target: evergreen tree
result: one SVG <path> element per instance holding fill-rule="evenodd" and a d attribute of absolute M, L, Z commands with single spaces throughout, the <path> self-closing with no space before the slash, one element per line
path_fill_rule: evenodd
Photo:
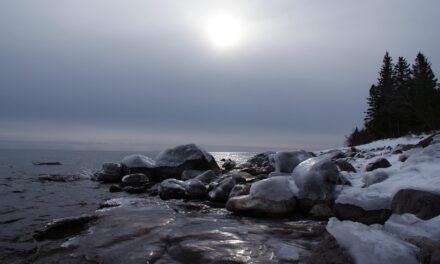
<path fill-rule="evenodd" d="M 410 120 L 414 120 L 414 116 L 411 110 L 411 103 L 409 91 L 410 91 L 411 75 L 410 65 L 407 62 L 405 58 L 399 57 L 394 67 L 392 76 L 393 82 L 394 95 L 392 99 L 391 110 L 393 114 L 394 132 L 394 136 L 401 136 L 406 134 L 410 132 L 410 128 L 409 126 Z"/>
<path fill-rule="evenodd" d="M 431 68 L 431 64 L 423 54 L 419 52 L 415 60 L 412 70 L 413 77 L 411 82 L 410 93 L 412 108 L 416 117 L 415 122 L 411 124 L 413 129 L 417 132 L 422 132 L 432 130 L 439 128 L 439 117 L 440 111 L 438 97 L 437 80 Z"/>
<path fill-rule="evenodd" d="M 383 64 L 379 72 L 378 82 L 370 88 L 370 93 L 368 99 L 367 98 L 369 108 L 366 113 L 365 124 L 367 132 L 376 138 L 384 138 L 392 136 L 393 132 L 391 103 L 394 94 L 392 73 L 393 75 L 393 68 L 392 59 L 387 51 L 383 59 Z"/>

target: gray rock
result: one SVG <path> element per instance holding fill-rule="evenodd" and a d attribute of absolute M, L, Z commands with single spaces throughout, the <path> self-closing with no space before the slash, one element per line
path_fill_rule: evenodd
<path fill-rule="evenodd" d="M 339 159 L 335 161 L 335 163 L 339 168 L 342 171 L 352 172 L 356 172 L 356 170 L 348 161 L 341 159 Z"/>
<path fill-rule="evenodd" d="M 206 171 L 203 173 L 194 178 L 195 179 L 200 181 L 205 184 L 209 184 L 210 183 L 218 177 L 216 173 L 214 171 L 210 170 L 208 171 Z"/>
<path fill-rule="evenodd" d="M 263 167 L 267 166 L 271 164 L 270 160 L 270 156 L 276 152 L 268 151 L 268 152 L 260 153 L 254 156 L 248 160 L 247 161 L 251 166 L 258 167 Z"/>
<path fill-rule="evenodd" d="M 324 219 L 328 219 L 333 216 L 334 216 L 334 213 L 332 209 L 327 204 L 321 203 L 322 204 L 318 204 L 314 205 L 312 209 L 310 210 L 309 215 L 316 219 L 322 220 Z"/>
<path fill-rule="evenodd" d="M 159 181 L 164 179 L 173 178 L 180 179 L 184 170 L 218 170 L 220 169 L 212 155 L 193 144 L 188 144 L 165 150 L 158 154 L 155 160 L 156 160 L 155 176 Z"/>
<path fill-rule="evenodd" d="M 160 198 L 165 200 L 170 199 L 182 199 L 186 197 L 186 188 L 185 190 L 186 185 L 184 182 L 176 179 L 166 179 L 160 183 L 158 189 L 158 193 Z"/>
<path fill-rule="evenodd" d="M 351 264 L 355 262 L 348 252 L 341 248 L 334 237 L 327 233 L 321 241 L 315 248 L 311 255 L 307 260 L 306 263 L 311 264 Z"/>
<path fill-rule="evenodd" d="M 184 183 L 186 184 L 185 189 L 185 194 L 186 198 L 193 199 L 206 199 L 208 196 L 208 190 L 206 186 L 199 180 L 195 179 L 190 179 L 192 180 L 188 180 Z"/>
<path fill-rule="evenodd" d="M 410 213 L 415 215 L 419 218 L 425 220 L 430 219 L 439 215 L 440 215 L 440 196 L 429 192 L 411 189 L 404 189 L 398 191 L 394 196 L 391 203 L 391 209 L 394 213 L 399 214 Z"/>
<path fill-rule="evenodd" d="M 49 223 L 41 230 L 35 231 L 34 237 L 37 241 L 44 240 L 54 240 L 59 239 L 78 234 L 84 230 L 85 230 L 89 223 L 96 221 L 99 217 L 96 215 L 80 215 L 82 216 L 64 218 L 55 220 Z"/>
<path fill-rule="evenodd" d="M 236 166 L 237 165 L 236 162 L 230 159 L 226 159 L 228 160 L 225 160 L 223 164 L 222 165 L 222 166 L 224 169 L 229 171 L 230 170 L 234 169 Z"/>
<path fill-rule="evenodd" d="M 122 184 L 125 186 L 134 186 L 134 187 L 147 185 L 150 181 L 149 177 L 144 174 L 140 173 L 135 173 L 137 174 L 133 174 L 125 175 L 122 179 Z"/>
<path fill-rule="evenodd" d="M 205 170 L 185 170 L 182 172 L 181 179 L 183 180 L 187 180 L 192 179 L 206 172 Z"/>
<path fill-rule="evenodd" d="M 216 184 L 208 194 L 211 200 L 217 202 L 225 202 L 229 199 L 229 195 L 232 189 L 236 184 L 236 179 L 231 175 L 227 175 L 227 177 L 224 177 Z"/>
<path fill-rule="evenodd" d="M 419 262 L 420 263 L 424 263 L 428 264 L 433 263 L 440 263 L 438 253 L 440 253 L 440 244 L 437 242 L 425 237 L 411 237 L 407 239 L 406 240 L 406 241 L 418 247 L 419 251 L 417 253 L 417 258 Z"/>
<path fill-rule="evenodd" d="M 386 209 L 374 210 L 365 210 L 362 208 L 349 204 L 341 204 L 337 203 L 333 206 L 336 217 L 340 220 L 349 220 L 362 223 L 368 225 L 375 224 L 379 224 L 383 225 L 388 219 L 392 214 L 391 210 Z"/>
<path fill-rule="evenodd" d="M 119 163 L 115 163 L 107 162 L 102 164 L 102 170 L 104 173 L 113 174 L 118 174 L 118 175 L 122 173 L 122 165 Z"/>
<path fill-rule="evenodd" d="M 233 197 L 245 195 L 249 194 L 251 186 L 251 184 L 236 184 L 232 189 L 229 195 L 229 199 L 231 199 Z"/>
<path fill-rule="evenodd" d="M 146 188 L 145 186 L 126 186 L 122 188 L 122 190 L 128 193 L 133 194 L 145 193 L 147 189 Z"/>
<path fill-rule="evenodd" d="M 110 185 L 109 192 L 121 192 L 122 190 L 122 188 L 118 186 L 114 185 L 112 185 L 111 187 Z"/>
<path fill-rule="evenodd" d="M 387 159 L 384 158 L 380 158 L 370 163 L 366 166 L 366 171 L 372 171 L 379 168 L 386 168 L 391 167 L 391 165 Z"/>
<path fill-rule="evenodd" d="M 123 176 L 122 174 L 114 174 L 106 173 L 101 171 L 94 174 L 94 177 L 99 181 L 112 183 L 113 182 L 120 182 Z"/>

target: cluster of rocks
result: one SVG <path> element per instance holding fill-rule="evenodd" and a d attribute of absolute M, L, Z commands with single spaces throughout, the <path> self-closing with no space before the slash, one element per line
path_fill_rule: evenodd
<path fill-rule="evenodd" d="M 163 151 L 154 159 L 141 155 L 126 156 L 121 163 L 105 163 L 101 172 L 96 173 L 96 179 L 105 182 L 120 183 L 110 187 L 110 191 L 125 191 L 131 193 L 147 193 L 159 196 L 163 200 L 172 199 L 205 200 L 223 204 L 227 210 L 237 214 L 267 217 L 281 217 L 297 214 L 307 215 L 316 219 L 327 219 L 334 216 L 341 220 L 350 220 L 368 224 L 382 224 L 394 213 L 406 212 L 400 204 L 412 204 L 407 202 L 399 202 L 402 198 L 401 191 L 394 196 L 392 209 L 367 210 L 351 204 L 335 203 L 336 197 L 344 185 L 352 185 L 342 172 L 356 172 L 357 170 L 349 161 L 367 152 L 351 148 L 346 151 L 331 151 L 317 155 L 303 150 L 290 152 L 265 152 L 256 155 L 241 165 L 229 159 L 223 160 L 223 170 L 219 167 L 212 155 L 193 144 L 176 147 Z M 387 179 L 388 175 L 379 169 L 392 166 L 387 159 L 380 157 L 366 165 L 362 181 L 365 188 Z M 414 200 L 410 194 L 413 190 L 403 190 L 405 199 L 410 199 L 421 208 L 425 208 L 418 196 L 429 197 L 434 194 L 416 194 Z M 429 137 L 413 147 L 426 147 L 431 141 Z M 403 147 L 399 145 L 394 149 L 385 147 L 380 150 L 392 152 Z"/>

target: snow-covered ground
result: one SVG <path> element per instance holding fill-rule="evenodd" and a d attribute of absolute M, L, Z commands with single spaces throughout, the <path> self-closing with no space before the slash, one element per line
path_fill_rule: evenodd
<path fill-rule="evenodd" d="M 440 135 L 437 135 L 431 144 L 425 148 L 418 147 L 401 153 L 394 154 L 393 151 L 398 144 L 415 144 L 421 140 L 421 136 L 414 136 L 376 141 L 369 144 L 356 147 L 359 151 L 361 157 L 349 158 L 348 161 L 356 168 L 357 172 L 342 172 L 351 182 L 353 186 L 344 186 L 336 201 L 337 203 L 352 204 L 363 208 L 366 210 L 385 209 L 389 209 L 392 198 L 397 191 L 408 188 L 427 191 L 434 193 L 440 194 Z M 370 172 L 366 172 L 366 166 L 379 158 L 386 158 L 392 166 L 387 168 L 377 169 Z M 404 155 L 408 157 L 404 162 L 399 161 L 399 155 Z"/>
<path fill-rule="evenodd" d="M 356 168 L 357 172 L 342 172 L 351 181 L 352 186 L 342 186 L 335 203 L 356 205 L 366 210 L 385 209 L 390 209 L 392 198 L 399 190 L 408 188 L 440 194 L 440 135 L 436 135 L 428 147 L 418 147 L 395 154 L 394 151 L 399 144 L 416 144 L 426 136 L 410 136 L 394 139 L 382 140 L 356 147 L 358 151 L 355 157 L 346 159 Z M 419 237 L 427 238 L 440 243 L 440 215 L 425 221 L 412 214 L 406 214 L 400 215 L 394 214 L 382 225 L 374 225 L 368 226 L 360 223 L 349 221 L 341 221 L 335 218 L 331 218 L 327 226 L 327 231 L 335 237 L 341 247 L 347 250 L 357 263 L 420 263 L 415 254 L 421 249 L 408 242 L 408 238 Z M 379 158 L 385 158 L 390 162 L 391 167 L 365 172 L 367 164 Z M 403 162 L 398 160 L 400 155 L 404 155 L 408 158 Z M 349 148 L 339 148 L 340 151 L 347 152 Z"/>

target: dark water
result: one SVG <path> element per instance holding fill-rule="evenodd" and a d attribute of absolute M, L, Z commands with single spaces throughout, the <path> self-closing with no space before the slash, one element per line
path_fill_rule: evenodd
<path fill-rule="evenodd" d="M 164 201 L 143 194 L 109 193 L 109 185 L 89 180 L 93 172 L 99 170 L 103 162 L 116 161 L 133 152 L 29 150 L 0 150 L 0 263 L 191 263 L 291 263 L 302 262 L 320 239 L 324 223 L 309 221 L 259 219 L 234 216 L 222 208 L 217 208 L 202 202 Z M 100 216 L 99 220 L 90 225 L 88 229 L 75 236 L 51 241 L 36 242 L 32 237 L 35 231 L 54 219 L 93 213 Z M 244 161 L 254 153 L 223 153 L 212 153 L 218 161 L 222 158 L 231 158 L 239 162 Z M 58 182 L 38 180 L 42 174 L 50 174 L 71 175 L 66 182 Z M 34 166 L 31 161 L 59 161 L 64 165 L 58 166 Z M 121 206 L 97 210 L 101 204 L 110 199 Z M 154 158 L 156 153 L 141 153 Z"/>

